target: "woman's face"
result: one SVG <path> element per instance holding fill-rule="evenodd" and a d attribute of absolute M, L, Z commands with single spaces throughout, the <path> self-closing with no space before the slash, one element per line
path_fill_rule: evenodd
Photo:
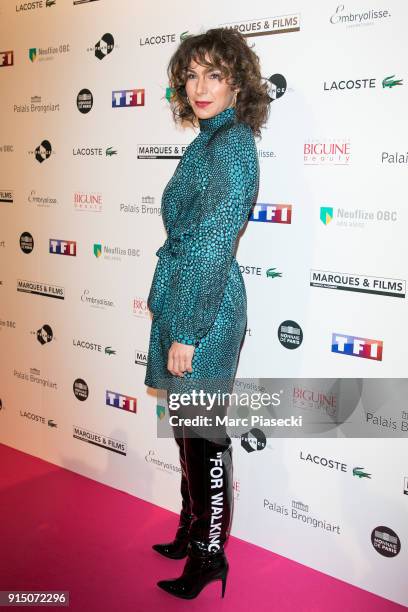
<path fill-rule="evenodd" d="M 188 69 L 187 74 L 185 88 L 193 111 L 197 117 L 203 119 L 210 118 L 216 115 L 232 105 L 234 98 L 235 92 L 231 90 L 230 86 L 222 76 L 221 71 L 215 68 L 203 66 L 192 60 Z M 207 102 L 207 104 L 200 104 L 200 102 Z M 206 60 L 210 61 L 207 54 Z"/>

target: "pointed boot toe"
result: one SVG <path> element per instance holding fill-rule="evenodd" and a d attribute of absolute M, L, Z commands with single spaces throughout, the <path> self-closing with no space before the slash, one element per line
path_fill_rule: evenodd
<path fill-rule="evenodd" d="M 187 554 L 188 540 L 186 541 L 177 541 L 161 544 L 156 544 L 152 545 L 153 549 L 160 554 L 168 558 L 175 559 L 183 559 Z"/>

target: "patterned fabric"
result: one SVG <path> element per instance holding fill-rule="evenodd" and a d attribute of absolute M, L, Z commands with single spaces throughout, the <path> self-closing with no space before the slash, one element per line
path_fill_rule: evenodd
<path fill-rule="evenodd" d="M 235 108 L 228 108 L 213 117 L 199 120 L 200 133 L 187 147 L 163 193 L 162 200 L 162 217 L 168 237 L 156 253 L 158 259 L 147 303 L 153 315 L 150 338 L 145 384 L 151 387 L 180 392 L 203 387 L 202 380 L 211 381 L 217 379 L 234 380 L 240 346 L 245 332 L 247 317 L 247 298 L 244 282 L 234 252 L 238 234 L 248 218 L 259 185 L 259 164 L 254 136 L 249 126 L 236 120 Z M 172 375 L 167 369 L 168 351 L 173 341 L 196 346 L 192 362 L 193 372 L 186 372 L 182 378 Z"/>

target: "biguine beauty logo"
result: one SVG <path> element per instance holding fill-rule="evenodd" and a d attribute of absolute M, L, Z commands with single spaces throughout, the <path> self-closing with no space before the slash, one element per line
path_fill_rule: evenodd
<path fill-rule="evenodd" d="M 303 156 L 304 156 L 304 165 L 348 165 L 351 160 L 351 146 L 349 138 L 333 138 L 331 139 L 309 139 L 304 144 Z"/>

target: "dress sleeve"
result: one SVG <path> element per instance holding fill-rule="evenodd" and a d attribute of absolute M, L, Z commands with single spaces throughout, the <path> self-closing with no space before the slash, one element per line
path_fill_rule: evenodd
<path fill-rule="evenodd" d="M 258 185 L 259 169 L 255 143 L 251 133 L 251 138 L 243 141 L 236 137 L 222 143 L 215 143 L 209 157 L 210 178 L 194 205 L 199 211 L 199 220 L 186 234 L 181 236 L 183 244 L 178 266 L 177 282 L 172 293 L 170 320 L 170 340 L 197 346 L 200 340 L 209 330 L 215 319 L 222 300 L 233 258 L 235 244 L 240 230 L 247 220 Z"/>

